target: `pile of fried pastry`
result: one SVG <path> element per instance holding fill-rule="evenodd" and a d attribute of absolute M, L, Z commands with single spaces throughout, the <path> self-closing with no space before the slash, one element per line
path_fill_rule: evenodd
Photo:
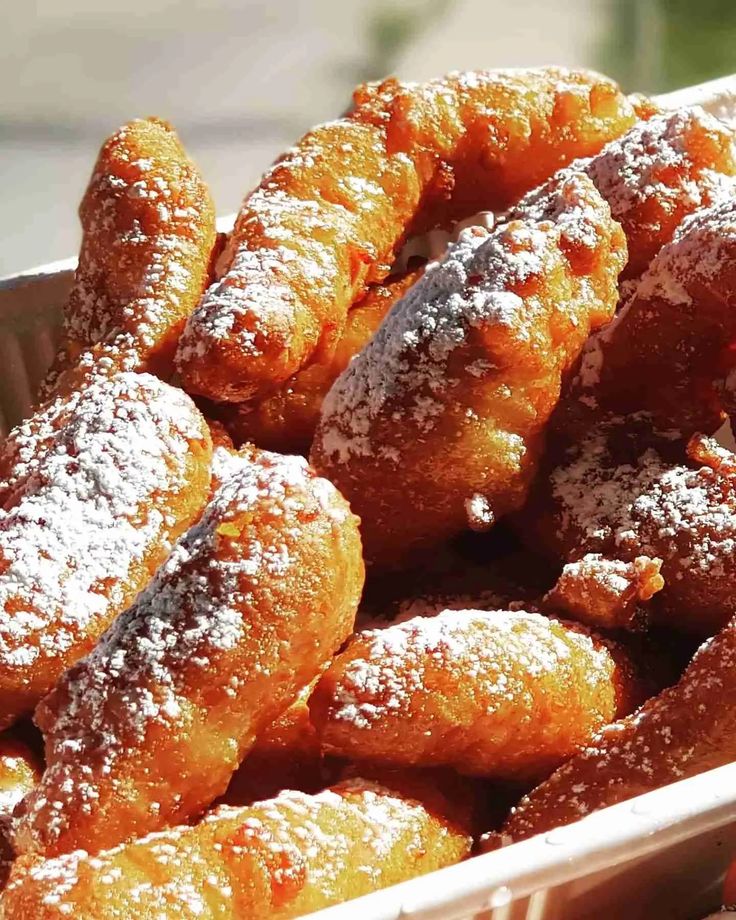
<path fill-rule="evenodd" d="M 133 120 L 104 143 L 80 209 L 83 245 L 64 315 L 63 341 L 31 415 L 0 446 L 0 824 L 5 883 L 0 912 L 6 920 L 294 918 L 579 819 L 592 811 L 736 759 L 736 457 L 714 436 L 736 412 L 736 147 L 734 129 L 697 107 L 668 111 L 588 70 L 542 69 L 457 73 L 426 83 L 385 82 L 359 87 L 348 115 L 312 130 L 274 164 L 244 201 L 231 234 L 218 235 L 209 190 L 171 128 L 157 119 Z"/>

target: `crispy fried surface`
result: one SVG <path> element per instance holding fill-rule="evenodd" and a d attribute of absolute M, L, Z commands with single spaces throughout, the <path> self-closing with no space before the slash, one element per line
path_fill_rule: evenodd
<path fill-rule="evenodd" d="M 545 425 L 557 402 L 563 375 L 578 357 L 588 333 L 612 317 L 617 297 L 617 276 L 625 260 L 625 242 L 620 227 L 611 220 L 609 209 L 588 178 L 580 174 L 560 183 L 554 211 L 546 221 L 516 220 L 489 233 L 479 228 L 466 232 L 441 263 L 434 265 L 397 305 L 374 337 L 336 381 L 324 403 L 311 454 L 315 466 L 337 484 L 361 518 L 366 560 L 382 567 L 395 566 L 466 529 L 489 529 L 494 522 L 523 503 L 542 448 Z"/>
<path fill-rule="evenodd" d="M 544 776 L 583 743 L 589 741 L 598 728 L 642 702 L 641 687 L 624 652 L 575 627 L 526 612 L 453 610 L 428 617 L 419 617 L 382 629 L 358 633 L 320 680 L 308 705 L 325 752 L 381 763 L 418 766 L 451 766 L 463 773 L 519 781 Z"/>
<path fill-rule="evenodd" d="M 203 419 L 187 395 L 150 376 L 122 373 L 47 404 L 45 408 L 10 433 L 0 452 L 0 500 L 4 512 L 0 529 L 0 725 L 7 725 L 34 706 L 67 667 L 88 651 L 113 618 L 131 602 L 169 552 L 169 543 L 192 523 L 205 501 L 209 483 L 211 442 Z"/>
<path fill-rule="evenodd" d="M 145 592 L 120 616 L 90 655 L 67 673 L 38 709 L 35 718 L 45 737 L 48 765 L 37 791 L 28 798 L 15 840 L 19 849 L 59 854 L 80 847 L 92 852 L 199 814 L 222 792 L 257 735 L 292 703 L 350 633 L 363 583 L 363 568 L 357 522 L 334 487 L 311 472 L 303 459 L 251 451 L 242 458 L 241 470 L 227 479 L 197 524 L 183 537 Z"/>
<path fill-rule="evenodd" d="M 590 746 L 573 757 L 513 810 L 504 831 L 514 839 L 520 839 L 577 820 L 590 812 L 730 762 L 736 758 L 736 623 L 732 619 L 718 635 L 700 648 L 678 683 L 647 701 L 635 715 L 605 728 Z"/>
<path fill-rule="evenodd" d="M 571 397 L 584 405 L 596 407 L 595 412 L 647 412 L 658 427 L 676 429 L 686 436 L 698 431 L 711 433 L 722 423 L 722 395 L 719 389 L 720 380 L 733 366 L 736 331 L 736 197 L 732 192 L 710 207 L 704 208 L 685 219 L 671 242 L 661 249 L 612 324 L 589 341 Z"/>
<path fill-rule="evenodd" d="M 41 394 L 47 397 L 59 388 L 68 389 L 62 373 L 82 360 L 86 364 L 110 363 L 117 369 L 149 371 L 165 378 L 170 377 L 175 348 L 186 317 L 192 312 L 207 282 L 216 232 L 214 206 L 207 188 L 170 125 L 160 120 L 152 118 L 130 121 L 104 143 L 80 208 L 83 238 L 78 267 L 64 314 L 64 343 Z"/>
<path fill-rule="evenodd" d="M 414 271 L 369 287 L 364 296 L 348 313 L 344 330 L 333 352 L 323 360 L 315 361 L 262 400 L 253 403 L 225 404 L 213 408 L 216 414 L 223 421 L 237 444 L 252 442 L 265 449 L 286 453 L 308 454 L 324 398 L 334 381 L 349 363 L 371 338 L 392 306 L 421 275 L 421 271 Z"/>
<path fill-rule="evenodd" d="M 143 920 L 172 916 L 187 920 L 260 920 L 265 917 L 280 920 L 299 916 L 459 861 L 468 855 L 472 841 L 465 826 L 455 821 L 452 807 L 435 788 L 428 808 L 421 799 L 355 778 L 313 797 L 293 791 L 245 809 L 220 808 L 194 827 L 180 827 L 101 853 L 93 859 L 81 851 L 38 863 L 26 858 L 17 862 L 3 902 L 5 920 L 59 920 L 72 916 L 77 920 L 116 920 L 133 916 Z"/>
<path fill-rule="evenodd" d="M 545 596 L 541 605 L 545 611 L 570 616 L 576 621 L 602 629 L 634 628 L 638 625 L 639 605 L 648 601 L 664 587 L 664 580 L 660 574 L 662 560 L 645 556 L 636 556 L 633 560 L 609 559 L 597 553 L 588 553 L 578 560 L 566 564 L 553 588 Z"/>
<path fill-rule="evenodd" d="M 639 122 L 621 137 L 608 143 L 601 152 L 590 158 L 576 161 L 544 185 L 525 196 L 511 214 L 543 219 L 550 194 L 554 195 L 559 180 L 571 172 L 585 172 L 609 204 L 613 218 L 621 224 L 627 239 L 629 256 L 622 278 L 639 277 L 663 245 L 670 241 L 684 218 L 697 209 L 711 205 L 725 194 L 734 194 L 736 187 L 732 178 L 736 172 L 736 132 L 723 122 L 696 106 L 654 116 L 650 120 Z"/>
<path fill-rule="evenodd" d="M 591 72 L 542 68 L 535 70 L 456 74 L 425 84 L 401 84 L 393 80 L 357 91 L 355 111 L 342 119 L 313 129 L 266 174 L 258 188 L 246 198 L 223 256 L 219 280 L 210 287 L 187 324 L 178 349 L 178 366 L 187 389 L 216 400 L 237 402 L 250 399 L 289 379 L 306 364 L 330 354 L 342 334 L 348 311 L 367 285 L 386 276 L 399 245 L 411 229 L 485 208 L 504 207 L 575 157 L 590 155 L 635 123 L 634 109 L 613 83 Z"/>
<path fill-rule="evenodd" d="M 645 424 L 637 428 L 637 420 L 631 417 L 599 423 L 583 440 L 568 449 L 554 468 L 541 474 L 521 522 L 527 541 L 566 562 L 577 562 L 593 552 L 600 560 L 632 562 L 641 555 L 660 560 L 664 585 L 650 600 L 651 612 L 665 624 L 706 636 L 715 633 L 736 611 L 732 588 L 736 572 L 733 545 L 736 535 L 736 458 L 707 438 L 694 438 L 685 452 L 682 442 L 657 438 Z M 592 572 L 582 567 L 568 569 L 568 582 L 577 580 L 577 590 L 568 583 L 568 591 L 581 590 Z M 600 575 L 607 578 L 606 569 L 601 566 Z"/>

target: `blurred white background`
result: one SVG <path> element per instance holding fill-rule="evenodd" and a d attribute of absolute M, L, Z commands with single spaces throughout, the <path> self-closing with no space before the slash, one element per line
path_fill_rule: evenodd
<path fill-rule="evenodd" d="M 408 78 L 428 78 L 447 70 L 547 63 L 593 66 L 613 74 L 628 88 L 660 91 L 736 70 L 736 0 L 300 0 L 62 0 L 35 0 L 6 9 L 0 43 L 0 171 L 3 193 L 0 203 L 4 240 L 0 253 L 0 275 L 73 254 L 80 240 L 75 211 L 101 142 L 117 125 L 137 115 L 155 114 L 172 121 L 211 184 L 220 214 L 231 212 L 272 159 L 313 123 L 333 117 L 345 109 L 355 83 L 393 73 Z"/>

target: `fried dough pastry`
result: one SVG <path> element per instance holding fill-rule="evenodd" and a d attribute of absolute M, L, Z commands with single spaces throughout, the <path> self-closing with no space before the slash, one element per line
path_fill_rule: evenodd
<path fill-rule="evenodd" d="M 593 636 L 581 628 L 526 612 L 455 610 L 428 617 L 418 617 L 386 628 L 358 633 L 319 681 L 308 705 L 324 751 L 342 756 L 398 766 L 450 766 L 465 774 L 516 781 L 544 777 L 605 724 L 633 709 L 645 697 L 624 650 Z"/>
<path fill-rule="evenodd" d="M 204 420 L 188 396 L 151 376 L 122 373 L 52 402 L 11 432 L 0 451 L 0 725 L 4 727 L 29 710 L 50 690 L 63 670 L 87 652 L 114 617 L 130 603 L 169 552 L 170 542 L 191 524 L 205 503 L 209 486 L 211 443 Z"/>
<path fill-rule="evenodd" d="M 597 153 L 606 142 L 626 131 L 637 120 L 634 107 L 609 80 L 591 72 L 543 69 L 458 73 L 424 84 L 403 84 L 393 79 L 357 90 L 354 111 L 339 120 L 313 129 L 267 173 L 256 190 L 246 198 L 219 264 L 218 276 L 188 321 L 178 348 L 177 364 L 187 390 L 218 401 L 241 402 L 267 393 L 310 363 L 327 359 L 342 335 L 349 309 L 368 285 L 386 278 L 397 250 L 411 230 L 485 209 L 505 207 L 572 159 Z"/>
<path fill-rule="evenodd" d="M 503 832 L 516 841 L 561 825 L 568 824 L 593 811 L 733 761 L 736 757 L 736 620 L 731 620 L 720 633 L 701 647 L 677 684 L 649 700 L 632 716 L 604 728 L 591 745 L 574 756 L 546 781 L 521 801 L 509 817 Z"/>
<path fill-rule="evenodd" d="M 571 616 L 576 621 L 598 628 L 606 629 L 635 628 L 641 605 L 645 603 L 664 587 L 664 580 L 660 573 L 662 560 L 639 555 L 630 561 L 607 558 L 598 553 L 588 553 L 576 561 L 567 563 L 554 586 L 544 597 L 541 605 L 544 611 Z"/>
<path fill-rule="evenodd" d="M 659 429 L 676 429 L 685 436 L 698 432 L 713 433 L 723 421 L 721 381 L 733 366 L 736 340 L 736 187 L 719 202 L 686 218 L 671 241 L 659 252 L 614 321 L 587 344 L 580 372 L 571 391 L 571 401 L 593 408 L 594 414 L 646 412 Z"/>
<path fill-rule="evenodd" d="M 648 603 L 653 615 L 668 625 L 704 636 L 712 635 L 736 613 L 732 586 L 736 577 L 736 560 L 733 549 L 736 538 L 736 457 L 710 439 L 694 436 L 685 451 L 681 442 L 643 438 L 636 429 L 636 420 L 632 417 L 600 423 L 579 443 L 570 447 L 553 470 L 540 476 L 520 524 L 528 543 L 565 562 L 578 562 L 596 554 L 597 569 L 580 566 L 567 569 L 567 591 L 607 593 L 607 581 L 621 561 L 631 563 L 643 556 L 660 562 L 662 585 Z M 590 584 L 597 577 L 603 582 L 596 588 Z"/>
<path fill-rule="evenodd" d="M 622 225 L 628 244 L 628 261 L 621 278 L 639 277 L 663 245 L 670 241 L 685 217 L 700 208 L 712 205 L 726 194 L 736 194 L 736 131 L 697 106 L 658 115 L 638 123 L 621 137 L 608 143 L 601 152 L 587 159 L 577 160 L 539 188 L 526 195 L 511 212 L 510 218 L 534 216 L 538 221 L 544 219 L 550 197 L 554 198 L 559 182 L 572 172 L 585 172 L 609 204 L 613 218 Z"/>
<path fill-rule="evenodd" d="M 194 826 L 180 826 L 92 856 L 82 851 L 39 862 L 28 856 L 17 861 L 3 899 L 4 920 L 116 920 L 133 916 L 141 920 L 175 916 L 184 920 L 286 920 L 341 902 L 457 862 L 469 855 L 472 840 L 457 810 L 438 788 L 420 790 L 420 796 L 354 778 L 314 796 L 292 791 L 246 808 L 221 807 Z M 423 804 L 425 791 L 431 804 Z"/>
<path fill-rule="evenodd" d="M 423 277 L 394 308 L 375 336 L 336 381 L 324 403 L 311 454 L 315 466 L 338 486 L 361 518 L 366 560 L 382 567 L 393 567 L 468 528 L 482 530 L 522 504 L 535 472 L 547 422 L 559 398 L 563 375 L 578 357 L 589 332 L 612 318 L 617 298 L 617 278 L 626 258 L 625 240 L 608 207 L 587 177 L 573 174 L 559 185 L 554 207 L 545 221 L 515 220 L 489 233 L 479 228 L 466 231 L 441 262 L 428 267 Z"/>
<path fill-rule="evenodd" d="M 67 391 L 62 372 L 79 363 L 150 372 L 167 379 L 171 375 L 175 348 L 186 317 L 192 312 L 209 279 L 209 267 L 216 235 L 214 205 L 205 183 L 171 127 L 164 121 L 152 118 L 130 121 L 104 143 L 80 208 L 83 240 L 74 283 L 64 310 L 64 344 L 41 391 L 46 398 L 60 387 Z"/>
<path fill-rule="evenodd" d="M 421 271 L 414 271 L 369 287 L 365 295 L 348 313 L 344 330 L 331 355 L 306 367 L 271 394 L 256 403 L 224 404 L 215 410 L 219 419 L 223 421 L 236 443 L 253 442 L 262 448 L 279 452 L 307 454 L 313 438 L 323 400 L 336 378 L 371 338 L 392 306 L 412 285 L 421 275 Z"/>
<path fill-rule="evenodd" d="M 91 852 L 198 815 L 222 792 L 258 734 L 286 709 L 329 660 L 351 632 L 363 582 L 363 567 L 357 521 L 333 485 L 313 474 L 303 459 L 250 450 L 242 459 L 240 471 L 227 479 L 199 520 L 180 541 L 146 590 L 127 611 L 120 615 L 89 656 L 70 669 L 36 711 L 36 721 L 45 738 L 48 766 L 37 789 L 26 799 L 15 842 L 19 850 L 55 854 L 81 848 Z"/>

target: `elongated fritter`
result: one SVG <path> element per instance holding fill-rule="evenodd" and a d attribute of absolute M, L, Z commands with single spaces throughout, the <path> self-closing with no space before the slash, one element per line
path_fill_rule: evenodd
<path fill-rule="evenodd" d="M 195 826 L 177 827 L 89 857 L 83 850 L 40 862 L 26 856 L 16 863 L 3 900 L 3 917 L 8 920 L 115 920 L 133 917 L 144 920 L 176 917 L 185 920 L 287 920 L 457 862 L 468 856 L 472 841 L 466 823 L 438 788 L 413 790 L 413 783 L 401 783 L 398 791 L 354 778 L 315 796 L 291 791 L 247 808 L 220 808 Z"/>
<path fill-rule="evenodd" d="M 529 70 L 458 73 L 424 84 L 404 84 L 391 80 L 357 90 L 355 109 L 344 118 L 313 129 L 265 175 L 258 187 L 246 198 L 220 261 L 218 276 L 187 323 L 178 351 L 178 367 L 187 390 L 215 400 L 237 402 L 253 399 L 289 379 L 305 365 L 330 355 L 344 328 L 348 311 L 369 284 L 384 279 L 403 240 L 419 223 L 465 216 L 479 210 L 505 207 L 574 158 L 596 153 L 606 142 L 628 130 L 637 118 L 634 107 L 610 80 L 588 71 L 541 68 Z"/>
<path fill-rule="evenodd" d="M 363 568 L 357 522 L 334 486 L 313 474 L 303 459 L 249 450 L 241 459 L 241 469 L 227 478 L 197 523 L 182 538 L 147 589 L 115 622 L 90 655 L 68 671 L 36 711 L 36 721 L 46 737 L 47 767 L 39 786 L 26 800 L 15 838 L 18 849 L 55 854 L 81 848 L 92 852 L 199 815 L 224 789 L 258 734 L 278 717 L 322 668 L 351 632 L 363 582 Z"/>
<path fill-rule="evenodd" d="M 526 612 L 451 610 L 427 617 L 419 617 L 382 629 L 358 633 L 319 681 L 308 705 L 324 751 L 353 759 L 399 766 L 451 766 L 463 773 L 518 782 L 545 776 L 605 724 L 629 712 L 643 700 L 643 687 L 623 650 L 569 624 Z"/>
<path fill-rule="evenodd" d="M 617 299 L 617 278 L 626 258 L 625 240 L 606 203 L 586 176 L 575 173 L 561 182 L 546 220 L 515 220 L 489 233 L 481 228 L 467 229 L 443 260 L 429 267 L 420 281 L 395 306 L 375 336 L 336 381 L 324 403 L 311 454 L 315 466 L 338 486 L 361 518 L 366 560 L 381 567 L 395 566 L 469 528 L 483 531 L 524 502 L 542 450 L 546 425 L 560 395 L 563 376 L 579 356 L 587 335 L 612 317 Z"/>
<path fill-rule="evenodd" d="M 206 501 L 210 477 L 211 440 L 204 420 L 188 396 L 151 376 L 121 373 L 55 400 L 12 431 L 0 449 L 0 726 L 6 726 L 31 709 L 53 686 L 63 670 L 87 653 L 117 614 L 126 608 L 167 555 L 172 541 L 192 523 Z"/>
<path fill-rule="evenodd" d="M 216 236 L 214 206 L 206 185 L 170 125 L 158 119 L 137 119 L 120 128 L 104 143 L 80 208 L 83 238 L 74 284 L 64 309 L 64 339 L 60 353 L 41 391 L 45 398 L 61 388 L 65 392 L 78 381 L 64 380 L 64 372 L 80 363 L 124 370 L 148 371 L 166 379 L 171 375 L 174 352 L 185 320 L 197 303 L 209 279 L 209 268 Z"/>
<path fill-rule="evenodd" d="M 568 824 L 598 809 L 733 761 L 736 757 L 736 621 L 731 620 L 719 634 L 701 647 L 677 684 L 649 700 L 632 716 L 605 728 L 590 745 L 574 756 L 513 809 L 503 832 L 514 840 L 525 838 L 560 825 Z"/>

